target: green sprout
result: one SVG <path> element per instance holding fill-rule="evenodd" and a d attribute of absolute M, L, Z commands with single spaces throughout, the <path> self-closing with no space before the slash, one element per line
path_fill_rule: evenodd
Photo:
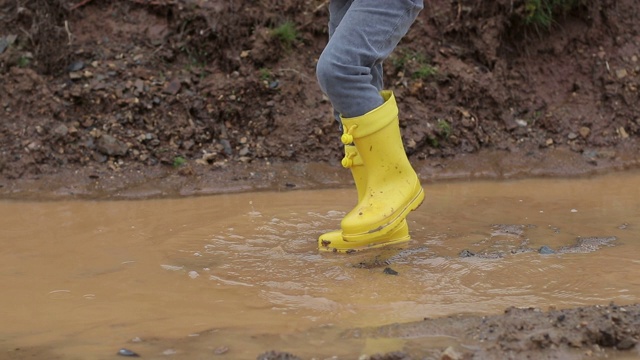
<path fill-rule="evenodd" d="M 186 163 L 186 159 L 180 156 L 176 156 L 173 160 L 173 167 L 176 168 L 177 168 L 185 164 Z"/>
<path fill-rule="evenodd" d="M 281 44 L 286 48 L 290 48 L 294 42 L 298 37 L 298 32 L 294 23 L 290 21 L 288 21 L 271 30 L 271 35 L 280 41 Z"/>
<path fill-rule="evenodd" d="M 437 123 L 437 127 L 439 131 L 443 136 L 445 138 L 449 138 L 452 133 L 452 129 L 450 123 L 443 119 L 439 119 Z"/>
<path fill-rule="evenodd" d="M 272 79 L 272 72 L 267 68 L 263 68 L 259 69 L 259 79 L 262 81 L 268 81 Z"/>
<path fill-rule="evenodd" d="M 525 23 L 538 27 L 550 28 L 554 21 L 554 16 L 561 14 L 565 14 L 575 9 L 581 5 L 584 0 L 528 0 L 525 4 L 526 15 L 525 18 Z"/>
<path fill-rule="evenodd" d="M 433 76 L 437 74 L 437 69 L 431 65 L 429 64 L 422 64 L 411 76 L 415 79 L 426 79 Z"/>
<path fill-rule="evenodd" d="M 397 72 L 399 70 L 405 73 L 410 73 L 413 79 L 427 79 L 437 74 L 437 69 L 429 63 L 429 61 L 425 55 L 417 52 L 406 52 L 398 56 L 394 56 L 390 61 Z"/>
<path fill-rule="evenodd" d="M 23 68 L 24 68 L 28 67 L 31 61 L 29 57 L 25 56 L 20 56 L 17 62 L 18 67 Z"/>

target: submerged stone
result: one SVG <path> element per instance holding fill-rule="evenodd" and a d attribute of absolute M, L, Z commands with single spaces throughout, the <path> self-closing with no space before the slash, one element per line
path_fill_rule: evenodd
<path fill-rule="evenodd" d="M 136 353 L 132 351 L 125 348 L 123 348 L 119 350 L 117 354 L 120 356 L 131 357 L 138 357 L 140 356 Z"/>
<path fill-rule="evenodd" d="M 557 252 L 551 248 L 550 247 L 545 245 L 545 246 L 540 247 L 540 248 L 538 251 L 539 253 L 544 255 L 549 254 L 553 254 Z"/>
<path fill-rule="evenodd" d="M 386 267 L 383 271 L 384 274 L 391 275 L 396 275 L 400 274 L 398 272 L 394 270 L 389 267 Z"/>

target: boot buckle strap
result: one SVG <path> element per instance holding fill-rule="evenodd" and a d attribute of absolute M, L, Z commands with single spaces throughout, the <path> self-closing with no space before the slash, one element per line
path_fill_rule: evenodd
<path fill-rule="evenodd" d="M 354 159 L 357 155 L 357 153 L 353 152 L 349 152 L 348 154 L 347 152 L 341 161 L 342 166 L 345 168 L 351 168 L 354 164 Z"/>
<path fill-rule="evenodd" d="M 346 131 L 342 134 L 341 139 L 341 140 L 344 145 L 348 145 L 353 143 L 353 131 L 359 126 L 356 124 L 353 125 L 345 129 Z"/>

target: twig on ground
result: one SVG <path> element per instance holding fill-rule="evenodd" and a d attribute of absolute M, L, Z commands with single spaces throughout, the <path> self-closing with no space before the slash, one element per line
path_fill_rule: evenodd
<path fill-rule="evenodd" d="M 68 45 L 71 46 L 72 44 L 72 40 L 73 36 L 69 28 L 69 24 L 67 20 L 65 20 L 64 23 L 64 27 L 68 37 Z"/>
<path fill-rule="evenodd" d="M 93 0 L 82 0 L 82 1 L 74 5 L 70 8 L 70 11 L 74 10 L 85 5 L 91 1 Z"/>

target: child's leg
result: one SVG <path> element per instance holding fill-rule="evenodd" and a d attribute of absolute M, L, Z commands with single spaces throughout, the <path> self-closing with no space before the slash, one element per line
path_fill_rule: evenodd
<path fill-rule="evenodd" d="M 349 9 L 354 0 L 331 0 L 329 6 L 329 11 L 330 15 L 328 27 L 329 35 L 329 40 Z M 383 88 L 383 66 L 381 62 L 375 65 L 371 70 L 372 79 L 371 84 L 380 92 Z M 334 115 L 339 124 L 340 122 L 340 113 L 334 109 Z"/>
<path fill-rule="evenodd" d="M 354 117 L 362 115 L 382 105 L 383 100 L 379 93 L 382 87 L 382 61 L 387 58 L 407 31 L 423 7 L 423 0 L 362 0 L 340 1 L 332 0 L 330 4 L 330 39 L 318 62 L 317 73 L 319 84 L 330 100 L 335 110 L 344 117 Z"/>

